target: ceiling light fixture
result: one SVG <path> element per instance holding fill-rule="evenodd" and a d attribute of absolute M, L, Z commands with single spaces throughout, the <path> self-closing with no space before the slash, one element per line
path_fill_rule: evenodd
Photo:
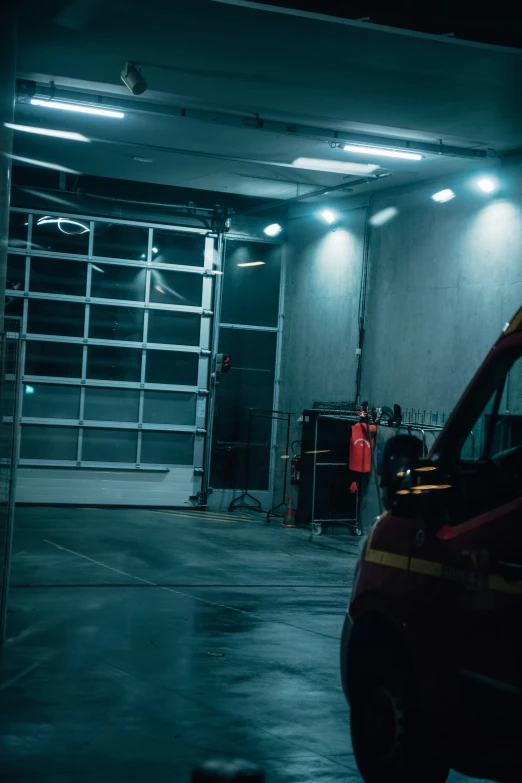
<path fill-rule="evenodd" d="M 4 126 L 13 130 L 46 136 L 71 140 L 86 142 L 90 141 L 87 137 L 79 133 L 31 126 L 22 125 L 10 123 L 4 123 Z"/>
<path fill-rule="evenodd" d="M 31 105 L 66 111 L 115 118 L 124 118 L 125 114 L 123 112 L 110 109 L 99 108 L 93 105 L 71 103 L 56 101 L 51 99 L 47 100 L 33 98 L 29 101 Z"/>
<path fill-rule="evenodd" d="M 366 164 L 353 162 L 301 157 L 293 161 L 292 166 L 307 170 L 312 170 L 343 174 L 348 175 L 366 175 L 370 174 L 380 167 L 378 164 Z"/>
<path fill-rule="evenodd" d="M 158 253 L 158 248 L 154 247 L 152 247 L 152 252 L 157 253 Z"/>
<path fill-rule="evenodd" d="M 147 82 L 141 74 L 139 68 L 141 67 L 127 61 L 120 74 L 120 77 L 124 83 L 133 95 L 140 95 L 146 91 L 148 87 Z"/>
<path fill-rule="evenodd" d="M 261 261 L 255 261 L 253 262 L 238 263 L 237 266 L 239 267 L 253 267 L 258 266 L 265 265 L 265 262 Z"/>
<path fill-rule="evenodd" d="M 477 180 L 477 185 L 479 189 L 483 192 L 487 194 L 491 194 L 495 192 L 498 187 L 498 183 L 495 179 L 488 177 L 482 177 Z"/>
<path fill-rule="evenodd" d="M 331 225 L 337 221 L 338 216 L 333 210 L 329 209 L 323 209 L 319 214 L 322 219 L 327 223 Z"/>
<path fill-rule="evenodd" d="M 89 226 L 82 222 L 67 218 L 45 216 L 38 219 L 37 224 L 39 226 L 49 224 L 57 224 L 58 229 L 64 234 L 73 235 L 83 234 L 89 232 Z M 67 228 L 73 229 L 68 231 Z"/>
<path fill-rule="evenodd" d="M 268 236 L 273 237 L 277 236 L 281 233 L 282 229 L 281 225 L 277 223 L 274 223 L 269 225 L 264 228 L 264 233 Z"/>
<path fill-rule="evenodd" d="M 444 189 L 436 193 L 431 196 L 432 200 L 439 203 L 443 203 L 453 199 L 455 197 L 455 193 L 450 189 Z"/>
<path fill-rule="evenodd" d="M 14 161 L 49 169 L 59 171 L 66 173 L 74 174 L 78 175 L 80 172 L 66 167 L 59 164 L 55 164 L 47 162 L 29 158 L 8 153 L 4 153 Z"/>
<path fill-rule="evenodd" d="M 419 153 L 408 152 L 390 148 L 367 145 L 347 144 L 343 146 L 344 151 L 358 153 L 368 155 L 373 155 L 400 159 L 417 161 L 421 160 L 423 156 Z"/>

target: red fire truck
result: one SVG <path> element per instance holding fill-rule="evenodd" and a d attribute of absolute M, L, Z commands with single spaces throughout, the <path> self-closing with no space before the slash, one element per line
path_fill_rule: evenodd
<path fill-rule="evenodd" d="M 382 483 L 387 512 L 375 522 L 365 543 L 355 573 L 352 596 L 343 631 L 341 661 L 343 686 L 351 707 L 351 732 L 355 756 L 365 783 L 444 783 L 451 768 L 471 776 L 512 783 L 522 780 L 522 307 L 504 330 L 458 404 L 428 457 L 422 457 L 422 443 L 411 435 L 398 435 L 389 441 L 384 452 Z"/>

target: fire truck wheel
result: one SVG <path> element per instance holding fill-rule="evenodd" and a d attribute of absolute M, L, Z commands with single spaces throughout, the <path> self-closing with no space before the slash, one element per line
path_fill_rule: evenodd
<path fill-rule="evenodd" d="M 366 660 L 363 671 L 358 672 L 357 685 L 353 690 L 351 704 L 351 731 L 354 753 L 360 771 L 365 783 L 436 783 L 445 783 L 450 767 L 435 752 L 426 731 L 417 705 L 415 685 L 405 666 L 391 651 L 384 649 L 379 655 Z"/>

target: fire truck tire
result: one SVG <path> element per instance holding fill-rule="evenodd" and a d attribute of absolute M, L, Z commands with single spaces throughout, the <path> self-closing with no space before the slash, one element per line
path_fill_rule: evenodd
<path fill-rule="evenodd" d="M 357 684 L 351 695 L 351 731 L 354 754 L 363 780 L 368 783 L 444 783 L 449 773 L 449 767 L 435 752 L 425 729 L 417 701 L 415 684 L 408 669 L 396 651 L 383 646 L 380 652 L 369 656 L 357 673 Z"/>

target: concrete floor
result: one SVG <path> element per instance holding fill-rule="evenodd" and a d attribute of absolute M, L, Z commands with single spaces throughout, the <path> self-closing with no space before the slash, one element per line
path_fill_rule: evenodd
<path fill-rule="evenodd" d="M 326 539 L 322 545 L 309 543 L 303 530 L 285 530 L 274 524 L 194 514 L 115 509 L 21 508 L 17 514 L 10 603 L 8 640 L 0 656 L 0 780 L 21 783 L 189 782 L 192 767 L 209 758 L 239 756 L 260 763 L 270 780 L 288 783 L 355 783 L 360 781 L 351 750 L 348 713 L 338 677 L 339 637 L 353 573 L 357 540 Z M 451 783 L 464 779 L 452 774 Z"/>

